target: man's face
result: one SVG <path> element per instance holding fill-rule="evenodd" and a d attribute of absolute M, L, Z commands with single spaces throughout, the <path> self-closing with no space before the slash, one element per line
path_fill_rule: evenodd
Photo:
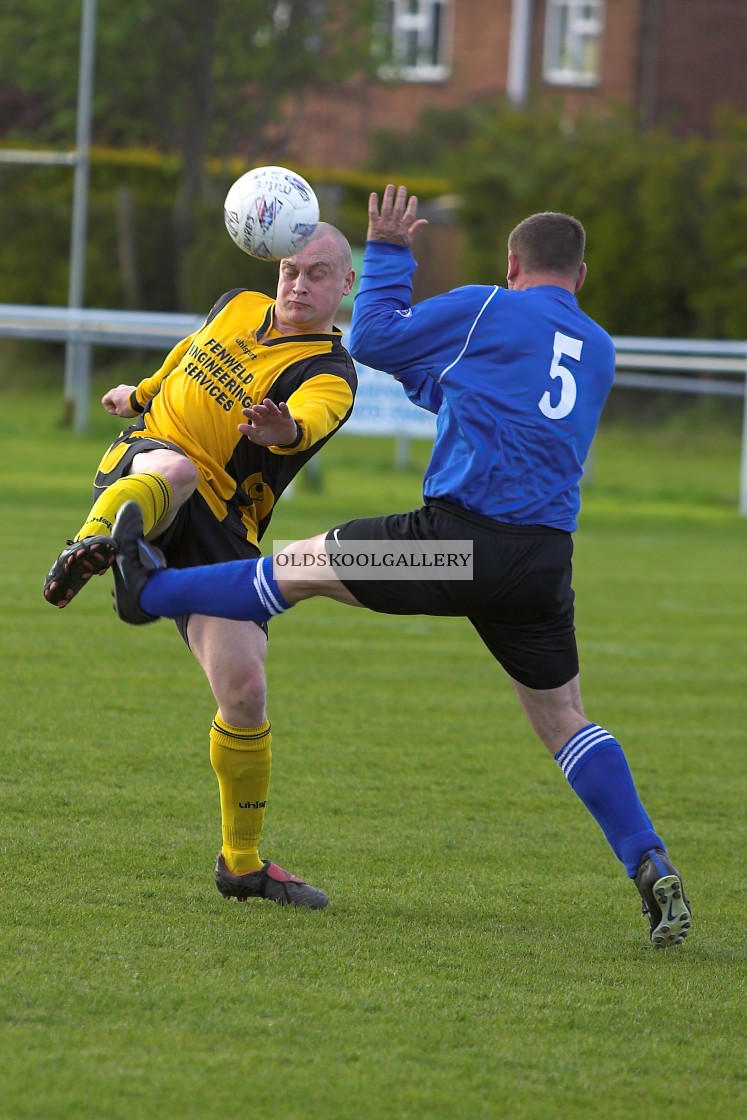
<path fill-rule="evenodd" d="M 321 236 L 293 256 L 282 260 L 280 264 L 275 315 L 276 328 L 285 334 L 306 333 L 330 330 L 342 299 L 352 288 L 354 273 L 344 271 L 338 248 L 332 238 Z"/>

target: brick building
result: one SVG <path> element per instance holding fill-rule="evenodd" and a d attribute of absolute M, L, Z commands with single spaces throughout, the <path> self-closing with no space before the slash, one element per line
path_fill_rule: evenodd
<path fill-rule="evenodd" d="M 355 167 L 364 165 L 371 155 L 371 138 L 379 129 L 410 131 L 425 108 L 458 109 L 501 94 L 519 106 L 535 100 L 558 105 L 570 114 L 622 104 L 636 109 L 643 128 L 661 124 L 682 134 L 708 131 L 714 109 L 723 103 L 747 113 L 747 0 L 382 0 L 376 38 L 377 75 L 319 89 L 295 110 L 296 120 L 288 156 L 309 164 Z"/>

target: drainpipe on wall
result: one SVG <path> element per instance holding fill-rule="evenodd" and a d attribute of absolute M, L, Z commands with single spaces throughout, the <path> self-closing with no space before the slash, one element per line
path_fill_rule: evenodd
<path fill-rule="evenodd" d="M 640 16 L 637 87 L 636 95 L 640 126 L 645 130 L 653 127 L 657 123 L 658 78 L 661 44 L 660 13 L 658 0 L 643 0 Z"/>
<path fill-rule="evenodd" d="M 506 92 L 509 100 L 515 106 L 522 107 L 526 105 L 528 99 L 530 70 L 532 18 L 532 0 L 512 0 Z"/>

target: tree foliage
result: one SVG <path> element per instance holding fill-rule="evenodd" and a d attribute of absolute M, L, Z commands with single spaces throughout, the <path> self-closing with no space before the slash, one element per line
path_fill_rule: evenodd
<path fill-rule="evenodd" d="M 184 294 L 199 202 L 219 204 L 213 181 L 205 172 L 207 157 L 245 156 L 247 168 L 257 161 L 279 162 L 295 123 L 294 107 L 310 85 L 344 77 L 369 66 L 372 0 L 352 4 L 305 0 L 157 0 L 98 0 L 93 142 L 124 148 L 140 145 L 180 154 L 181 172 L 173 198 L 173 233 L 179 264 L 180 286 Z M 56 0 L 5 0 L 0 30 L 0 138 L 33 146 L 74 147 L 81 5 L 59 5 Z M 20 103 L 27 107 L 24 114 L 16 114 Z"/>
<path fill-rule="evenodd" d="M 268 146 L 281 145 L 292 124 L 292 104 L 311 84 L 340 80 L 369 66 L 373 0 L 331 4 L 318 0 L 149 0 L 97 0 L 94 140 L 98 144 L 127 147 L 150 144 L 166 152 L 188 153 L 196 132 L 205 131 L 202 155 L 254 154 Z M 74 134 L 82 4 L 60 5 L 54 0 L 5 0 L 0 28 L 0 84 L 5 112 L 0 105 L 0 139 L 28 138 L 28 121 L 32 120 L 37 144 L 70 145 Z M 17 122 L 6 105 L 17 103 L 20 94 L 34 107 Z"/>
<path fill-rule="evenodd" d="M 329 87 L 371 66 L 370 37 L 376 0 L 133 0 L 98 0 L 93 143 L 132 154 L 132 164 L 93 160 L 87 292 L 91 303 L 203 310 L 220 286 L 220 277 L 237 273 L 236 253 L 222 231 L 221 202 L 236 169 L 235 163 L 280 162 L 295 125 L 298 101 L 315 85 Z M 463 110 L 429 110 L 410 134 L 390 132 L 379 137 L 371 167 L 413 187 L 415 176 L 446 180 L 464 233 L 464 259 L 449 251 L 443 254 L 454 283 L 502 281 L 506 238 L 513 225 L 532 211 L 554 209 L 575 213 L 587 226 L 589 279 L 582 294 L 583 306 L 615 334 L 747 338 L 747 118 L 723 111 L 707 138 L 680 140 L 664 131 L 642 132 L 631 113 L 573 119 L 533 106 L 523 111 L 492 100 Z M 0 31 L 0 140 L 18 146 L 72 148 L 74 143 L 81 5 L 60 5 L 54 0 L 4 0 Z M 65 302 L 71 178 L 68 168 L 3 168 L 0 201 L 0 297 L 10 301 Z M 336 179 L 339 219 L 356 241 L 365 227 L 365 196 L 382 181 L 352 180 Z M 254 262 L 241 261 L 247 282 L 255 282 Z M 316 169 L 314 182 L 336 177 Z M 152 166 L 142 156 L 142 148 L 155 154 Z M 307 162 L 314 165 L 313 137 Z"/>
<path fill-rule="evenodd" d="M 747 118 L 723 111 L 715 121 L 711 138 L 678 139 L 665 131 L 641 132 L 633 115 L 624 111 L 604 117 L 588 115 L 572 121 L 553 111 L 520 111 L 499 102 L 470 109 L 458 122 L 453 113 L 424 115 L 414 136 L 380 137 L 379 152 L 394 154 L 405 183 L 409 170 L 420 171 L 436 151 L 439 167 L 450 176 L 459 205 L 458 218 L 465 232 L 465 248 L 459 282 L 500 282 L 505 274 L 506 238 L 513 226 L 532 212 L 557 210 L 575 214 L 586 225 L 589 278 L 581 296 L 582 305 L 611 331 L 623 335 L 746 338 L 747 327 Z"/>

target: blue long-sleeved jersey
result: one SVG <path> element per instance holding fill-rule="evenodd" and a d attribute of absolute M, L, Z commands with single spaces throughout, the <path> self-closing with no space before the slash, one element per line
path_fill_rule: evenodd
<path fill-rule="evenodd" d="M 539 524 L 572 532 L 577 526 L 583 468 L 614 375 L 615 357 L 613 342 L 604 330 L 579 308 L 576 297 L 557 285 L 538 286 L 521 291 L 478 285 L 462 287 L 411 306 L 412 277 L 416 264 L 408 248 L 381 242 L 367 243 L 360 286 L 354 306 L 349 343 L 350 354 L 362 363 L 397 376 L 411 401 L 437 414 L 437 433 L 423 488 L 424 498 L 440 498 L 499 521 L 520 524 Z"/>

